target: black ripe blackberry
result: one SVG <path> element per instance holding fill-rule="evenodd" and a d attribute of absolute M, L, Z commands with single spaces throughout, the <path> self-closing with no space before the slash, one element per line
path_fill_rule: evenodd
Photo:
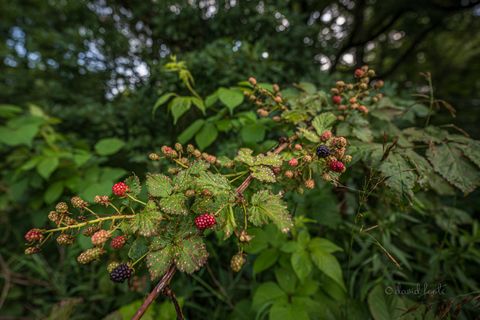
<path fill-rule="evenodd" d="M 115 282 L 120 282 L 118 283 L 124 282 L 124 281 L 132 276 L 133 270 L 126 264 L 121 264 L 115 268 L 110 274 L 110 279 Z"/>
<path fill-rule="evenodd" d="M 330 149 L 327 146 L 323 145 L 322 145 L 318 147 L 316 151 L 318 157 L 321 158 L 325 158 L 329 156 L 331 152 L 330 153 Z"/>

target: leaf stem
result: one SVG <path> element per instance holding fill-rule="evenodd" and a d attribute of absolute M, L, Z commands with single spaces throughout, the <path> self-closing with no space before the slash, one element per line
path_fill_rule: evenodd
<path fill-rule="evenodd" d="M 129 194 L 127 194 L 127 197 L 131 199 L 133 201 L 141 204 L 145 206 L 146 206 L 146 203 L 138 199 L 137 199 Z"/>
<path fill-rule="evenodd" d="M 93 220 L 83 222 L 73 225 L 46 230 L 42 230 L 43 233 L 50 233 L 54 232 L 70 230 L 71 229 L 80 228 L 87 225 L 92 224 L 99 223 L 105 221 L 120 219 L 131 219 L 136 215 L 114 215 L 116 216 L 111 216 L 98 218 Z"/>

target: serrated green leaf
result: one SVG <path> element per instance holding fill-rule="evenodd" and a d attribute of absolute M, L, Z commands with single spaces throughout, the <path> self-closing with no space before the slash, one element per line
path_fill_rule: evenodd
<path fill-rule="evenodd" d="M 297 278 L 294 273 L 290 269 L 277 267 L 274 271 L 275 273 L 275 277 L 277 281 L 280 286 L 285 292 L 289 294 L 293 294 L 295 292 L 295 288 L 297 283 Z"/>
<path fill-rule="evenodd" d="M 178 143 L 179 141 L 182 145 L 192 139 L 197 132 L 202 128 L 205 122 L 205 120 L 201 119 L 197 119 L 178 136 Z"/>
<path fill-rule="evenodd" d="M 202 150 L 209 146 L 217 139 L 218 135 L 218 131 L 216 127 L 213 123 L 208 122 L 203 125 L 201 129 L 195 136 L 195 141 L 198 146 L 200 150 Z"/>
<path fill-rule="evenodd" d="M 402 317 L 405 313 L 406 308 L 402 300 L 395 295 L 386 295 L 386 291 L 380 283 L 379 285 L 375 286 L 368 295 L 368 305 L 371 313 L 374 320 L 389 320 L 398 319 Z M 391 291 L 393 294 L 393 290 L 390 286 Z"/>
<path fill-rule="evenodd" d="M 141 193 L 141 184 L 139 178 L 134 174 L 123 181 L 127 184 L 127 185 L 129 188 L 129 193 L 135 197 L 136 196 Z"/>
<path fill-rule="evenodd" d="M 263 141 L 264 137 L 265 137 L 266 129 L 264 125 L 260 123 L 256 123 L 252 124 L 244 125 L 240 131 L 240 134 L 243 140 L 248 144 L 252 144 Z"/>
<path fill-rule="evenodd" d="M 40 161 L 39 162 L 36 167 L 37 171 L 44 179 L 48 179 L 53 172 L 55 171 L 59 164 L 59 159 L 56 157 L 46 157 L 48 158 L 44 158 Z"/>
<path fill-rule="evenodd" d="M 282 290 L 280 288 L 276 283 L 272 282 L 265 282 L 260 285 L 255 291 L 252 302 L 252 308 L 255 310 L 259 310 L 268 304 L 274 301 L 282 301 L 287 299 L 286 293 Z"/>
<path fill-rule="evenodd" d="M 220 88 L 217 92 L 218 97 L 220 100 L 230 111 L 232 113 L 234 109 L 238 106 L 243 102 L 244 96 L 241 92 L 237 90 L 224 88 Z"/>
<path fill-rule="evenodd" d="M 128 252 L 128 257 L 133 260 L 136 260 L 143 256 L 148 250 L 147 243 L 145 239 L 146 238 L 140 237 L 136 239 L 135 240 L 130 247 L 129 251 Z"/>
<path fill-rule="evenodd" d="M 158 209 L 154 201 L 150 200 L 142 211 L 136 214 L 134 218 L 131 221 L 130 225 L 133 232 L 145 237 L 149 237 L 154 236 L 157 232 L 158 225 L 162 217 L 161 213 Z"/>
<path fill-rule="evenodd" d="M 254 194 L 251 199 L 251 206 L 249 207 L 248 216 L 249 221 L 256 226 L 258 226 L 266 223 L 270 220 L 283 232 L 287 232 L 293 225 L 291 217 L 288 212 L 286 205 L 282 200 L 279 195 L 275 195 L 266 190 L 261 190 Z"/>
<path fill-rule="evenodd" d="M 125 144 L 123 141 L 117 138 L 106 138 L 99 141 L 95 144 L 95 150 L 99 155 L 104 156 L 110 155 L 114 154 L 120 150 Z"/>
<path fill-rule="evenodd" d="M 274 173 L 273 172 L 269 167 L 263 166 L 254 166 L 250 168 L 252 176 L 256 179 L 260 181 L 272 183 L 276 182 L 276 178 Z"/>
<path fill-rule="evenodd" d="M 64 185 L 63 181 L 59 181 L 50 185 L 45 192 L 44 196 L 44 200 L 46 204 L 50 204 L 54 202 L 61 196 L 64 189 Z"/>
<path fill-rule="evenodd" d="M 357 126 L 359 127 L 354 127 L 352 130 L 352 135 L 358 139 L 365 142 L 369 142 L 373 140 L 373 134 L 370 128 L 366 126 Z"/>
<path fill-rule="evenodd" d="M 205 189 L 210 191 L 213 195 L 217 195 L 221 193 L 226 193 L 230 192 L 232 188 L 227 178 L 221 174 L 216 174 L 206 171 L 200 173 L 198 178 L 196 180 L 196 184 L 199 189 L 203 190 Z"/>
<path fill-rule="evenodd" d="M 155 197 L 166 197 L 170 195 L 173 191 L 173 187 L 171 179 L 167 176 L 162 174 L 147 174 L 146 183 L 149 194 Z"/>
<path fill-rule="evenodd" d="M 159 204 L 162 211 L 168 214 L 179 215 L 184 215 L 188 214 L 188 210 L 186 206 L 186 196 L 182 193 L 177 193 L 160 199 Z"/>
<path fill-rule="evenodd" d="M 174 93 L 166 93 L 159 97 L 156 102 L 152 109 L 152 115 L 154 115 L 156 111 L 161 105 L 165 104 L 168 100 L 177 95 Z"/>
<path fill-rule="evenodd" d="M 205 98 L 205 104 L 207 108 L 211 107 L 218 99 L 218 96 L 216 92 L 210 95 Z"/>
<path fill-rule="evenodd" d="M 331 254 L 326 251 L 321 247 L 312 247 L 310 253 L 311 259 L 317 268 L 324 273 L 338 284 L 339 284 L 342 289 L 346 290 L 343 280 L 341 267 L 337 259 Z"/>
<path fill-rule="evenodd" d="M 299 132 L 299 136 L 304 138 L 312 142 L 316 143 L 320 142 L 320 139 L 318 135 L 312 131 L 308 130 L 305 128 L 299 128 L 298 130 Z"/>
<path fill-rule="evenodd" d="M 379 168 L 380 172 L 386 177 L 385 184 L 399 194 L 404 195 L 412 196 L 413 192 L 412 190 L 415 185 L 416 176 L 412 168 L 408 163 L 401 155 L 394 153 L 390 153 L 388 157 L 382 162 Z"/>
<path fill-rule="evenodd" d="M 191 97 L 191 100 L 194 105 L 205 115 L 206 107 L 203 101 L 200 99 L 196 97 Z"/>
<path fill-rule="evenodd" d="M 278 166 L 281 166 L 283 163 L 282 157 L 280 155 L 272 153 L 268 153 L 266 154 L 260 154 L 255 157 L 254 161 L 255 165 Z"/>
<path fill-rule="evenodd" d="M 462 152 L 452 144 L 432 145 L 429 148 L 426 153 L 428 159 L 432 165 L 435 171 L 453 185 L 462 191 L 467 194 L 474 190 L 480 183 L 480 175 L 477 168 L 464 158 Z"/>
<path fill-rule="evenodd" d="M 207 162 L 203 160 L 199 159 L 200 160 L 195 160 L 186 171 L 190 175 L 198 175 L 201 173 L 206 171 L 210 166 L 211 165 Z"/>
<path fill-rule="evenodd" d="M 464 156 L 465 156 L 469 159 L 479 167 L 480 167 L 480 141 L 479 141 L 468 139 L 469 140 L 467 144 L 456 144 L 456 147 L 463 151 Z"/>
<path fill-rule="evenodd" d="M 301 250 L 294 252 L 291 256 L 291 264 L 293 269 L 295 273 L 302 282 L 308 277 L 311 272 L 312 268 L 312 263 L 310 258 L 306 250 L 301 249 Z"/>
<path fill-rule="evenodd" d="M 206 263 L 208 257 L 208 253 L 203 239 L 199 236 L 191 236 L 188 238 L 184 239 L 174 247 L 175 254 L 174 257 L 174 261 L 177 268 L 181 271 L 190 274 L 196 271 Z"/>
<path fill-rule="evenodd" d="M 325 112 L 315 117 L 312 121 L 312 125 L 315 129 L 318 135 L 322 135 L 323 132 L 327 130 L 331 130 L 332 126 L 336 120 L 336 116 L 333 113 L 329 112 Z"/>
<path fill-rule="evenodd" d="M 147 255 L 146 260 L 147 267 L 149 271 L 151 280 L 155 280 L 163 276 L 173 262 L 174 251 L 172 246 L 167 246 L 160 250 L 151 252 Z"/>
<path fill-rule="evenodd" d="M 253 266 L 253 270 L 254 274 L 257 274 L 269 268 L 275 264 L 279 257 L 279 253 L 277 249 L 275 248 L 271 248 L 261 252 L 255 259 Z"/>
<path fill-rule="evenodd" d="M 171 110 L 174 120 L 174 124 L 176 124 L 179 118 L 190 109 L 192 101 L 191 101 L 190 97 L 175 97 L 169 104 L 169 109 Z"/>
<path fill-rule="evenodd" d="M 238 152 L 236 158 L 235 156 L 235 161 L 242 162 L 248 165 L 249 166 L 253 166 L 255 163 L 255 158 L 251 155 L 253 154 L 253 150 L 245 148 L 241 148 Z"/>
<path fill-rule="evenodd" d="M 311 240 L 308 245 L 308 249 L 311 251 L 316 250 L 320 250 L 324 252 L 331 253 L 333 253 L 338 251 L 342 251 L 344 250 L 329 240 L 328 239 L 316 237 Z"/>

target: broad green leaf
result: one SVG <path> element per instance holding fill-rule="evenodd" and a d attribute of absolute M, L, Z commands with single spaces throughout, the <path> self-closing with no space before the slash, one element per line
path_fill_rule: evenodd
<path fill-rule="evenodd" d="M 464 158 L 462 152 L 451 144 L 434 145 L 432 144 L 426 153 L 427 157 L 431 163 L 435 171 L 453 185 L 462 191 L 467 194 L 474 190 L 480 183 L 480 175 L 477 168 L 468 160 Z"/>
<path fill-rule="evenodd" d="M 114 154 L 120 150 L 125 144 L 123 141 L 117 138 L 106 138 L 99 141 L 95 144 L 95 150 L 99 155 L 104 156 L 110 155 Z"/>
<path fill-rule="evenodd" d="M 159 203 L 161 211 L 169 214 L 180 215 L 184 215 L 188 214 L 188 211 L 186 205 L 186 196 L 182 193 L 176 193 L 169 196 L 160 199 Z"/>
<path fill-rule="evenodd" d="M 224 88 L 220 88 L 217 92 L 218 97 L 223 104 L 230 110 L 231 114 L 235 108 L 240 105 L 243 101 L 244 97 L 243 93 L 238 90 Z"/>
<path fill-rule="evenodd" d="M 308 130 L 304 128 L 299 128 L 299 132 L 298 132 L 300 137 L 303 137 L 308 140 L 312 142 L 316 143 L 320 142 L 320 139 L 318 135 L 312 131 Z"/>
<path fill-rule="evenodd" d="M 276 182 L 276 178 L 274 173 L 273 172 L 269 167 L 263 166 L 255 166 L 250 168 L 251 170 L 252 176 L 256 179 L 260 181 L 272 183 Z"/>
<path fill-rule="evenodd" d="M 129 251 L 128 252 L 128 257 L 133 260 L 136 260 L 142 257 L 148 250 L 147 242 L 146 242 L 145 238 L 141 237 L 140 237 L 136 239 L 135 240 L 130 247 Z"/>
<path fill-rule="evenodd" d="M 297 278 L 290 268 L 289 269 L 277 267 L 274 272 L 275 272 L 275 276 L 277 281 L 280 286 L 285 292 L 289 294 L 294 294 L 297 283 Z"/>
<path fill-rule="evenodd" d="M 253 266 L 253 270 L 254 274 L 257 274 L 269 268 L 273 265 L 274 265 L 277 260 L 279 256 L 279 254 L 278 250 L 274 248 L 270 248 L 261 252 L 256 258 Z"/>
<path fill-rule="evenodd" d="M 160 278 L 168 269 L 173 262 L 174 251 L 172 246 L 168 246 L 159 250 L 151 252 L 147 255 L 146 260 L 146 264 L 150 274 L 150 278 L 153 280 Z"/>
<path fill-rule="evenodd" d="M 266 305 L 273 302 L 278 300 L 283 301 L 287 299 L 287 297 L 284 291 L 280 289 L 280 288 L 276 283 L 272 282 L 265 282 L 260 285 L 255 291 L 252 302 L 252 307 L 254 310 L 258 310 L 262 308 Z"/>
<path fill-rule="evenodd" d="M 386 179 L 385 184 L 400 195 L 405 195 L 412 196 L 413 192 L 412 190 L 415 185 L 416 176 L 413 169 L 405 159 L 400 155 L 396 153 L 390 153 L 386 159 L 380 165 L 379 169 L 382 173 Z"/>
<path fill-rule="evenodd" d="M 40 161 L 39 162 L 36 167 L 37 171 L 44 179 L 48 179 L 53 172 L 55 171 L 59 164 L 59 159 L 56 157 L 46 157 L 48 158 L 44 158 Z"/>
<path fill-rule="evenodd" d="M 164 104 L 170 99 L 175 96 L 178 96 L 174 93 L 166 93 L 164 94 L 158 98 L 152 110 L 152 115 L 154 115 L 156 111 L 160 106 Z"/>
<path fill-rule="evenodd" d="M 123 181 L 126 183 L 129 188 L 129 193 L 134 196 L 138 196 L 138 194 L 140 194 L 142 187 L 141 188 L 141 183 L 138 177 L 134 174 L 133 174 Z"/>
<path fill-rule="evenodd" d="M 300 82 L 297 87 L 306 92 L 309 94 L 314 94 L 317 90 L 316 86 L 314 84 L 307 82 Z"/>
<path fill-rule="evenodd" d="M 196 135 L 195 137 L 195 141 L 198 146 L 200 150 L 202 150 L 209 146 L 217 139 L 218 133 L 216 126 L 212 123 L 206 123 Z"/>
<path fill-rule="evenodd" d="M 191 100 L 194 105 L 205 115 L 206 107 L 203 101 L 200 99 L 196 97 L 191 97 Z"/>
<path fill-rule="evenodd" d="M 73 155 L 73 159 L 75 163 L 77 166 L 81 166 L 87 162 L 92 156 L 90 152 L 83 150 L 76 150 Z"/>
<path fill-rule="evenodd" d="M 173 187 L 171 179 L 167 176 L 162 174 L 147 174 L 146 181 L 147 188 L 150 195 L 154 197 L 166 197 L 170 195 L 173 191 Z"/>
<path fill-rule="evenodd" d="M 211 107 L 218 99 L 218 96 L 216 92 L 210 95 L 205 98 L 205 104 L 207 108 Z"/>
<path fill-rule="evenodd" d="M 185 239 L 178 244 L 174 248 L 175 253 L 174 257 L 174 261 L 176 266 L 180 271 L 185 272 L 190 274 L 196 271 L 206 263 L 208 257 L 208 253 L 203 239 L 199 236 L 192 236 Z"/>
<path fill-rule="evenodd" d="M 47 189 L 44 195 L 44 199 L 45 203 L 50 204 L 54 202 L 61 196 L 64 189 L 64 186 L 63 181 L 59 181 L 50 185 Z"/>
<path fill-rule="evenodd" d="M 191 101 L 190 97 L 175 97 L 169 104 L 169 109 L 171 110 L 174 120 L 174 124 L 176 124 L 179 118 L 190 109 L 192 101 Z"/>
<path fill-rule="evenodd" d="M 365 142 L 369 142 L 373 140 L 373 134 L 370 128 L 366 126 L 359 126 L 357 127 L 353 127 L 352 131 L 352 135 L 360 140 Z"/>
<path fill-rule="evenodd" d="M 283 232 L 287 232 L 293 225 L 291 217 L 284 202 L 282 200 L 279 195 L 275 195 L 266 190 L 261 190 L 254 194 L 251 199 L 251 205 L 249 208 L 249 213 L 248 217 L 249 221 L 256 226 L 259 226 L 266 223 L 270 220 Z"/>
<path fill-rule="evenodd" d="M 283 162 L 282 158 L 280 155 L 272 153 L 268 153 L 266 154 L 260 154 L 256 156 L 254 161 L 255 165 L 280 166 L 281 166 Z"/>
<path fill-rule="evenodd" d="M 468 139 L 469 140 L 467 144 L 456 144 L 456 147 L 463 151 L 463 154 L 479 167 L 480 167 L 480 141 L 479 141 Z"/>
<path fill-rule="evenodd" d="M 320 248 L 311 248 L 314 249 L 310 251 L 312 260 L 316 267 L 325 274 L 332 279 L 338 284 L 345 290 L 345 286 L 343 280 L 341 267 L 337 259 L 331 254 L 325 251 Z"/>
<path fill-rule="evenodd" d="M 250 124 L 243 126 L 240 132 L 240 134 L 242 138 L 245 142 L 249 144 L 253 144 L 261 141 L 264 139 L 266 130 L 264 125 L 263 125 L 259 123 L 253 123 L 255 124 Z"/>
<path fill-rule="evenodd" d="M 150 237 L 156 234 L 158 225 L 162 217 L 161 213 L 158 209 L 154 201 L 150 200 L 142 211 L 136 214 L 134 218 L 131 221 L 130 225 L 133 232 L 137 233 L 142 236 L 146 237 Z"/>
<path fill-rule="evenodd" d="M 343 251 L 343 249 L 338 246 L 330 241 L 330 240 L 324 238 L 320 238 L 316 237 L 318 238 L 314 238 L 309 242 L 308 247 L 310 251 L 316 250 L 320 250 L 324 252 L 331 253 L 333 253 L 339 251 Z"/>
<path fill-rule="evenodd" d="M 5 118 L 10 118 L 22 112 L 22 108 L 14 105 L 4 104 L 0 104 L 0 117 Z"/>
<path fill-rule="evenodd" d="M 401 299 L 394 295 L 395 294 L 386 295 L 385 292 L 389 292 L 388 289 L 384 289 L 382 285 L 378 284 L 380 285 L 375 286 L 368 295 L 368 305 L 371 313 L 374 320 L 379 320 L 400 319 L 405 312 L 405 306 Z"/>
<path fill-rule="evenodd" d="M 307 312 L 303 306 L 299 305 L 282 302 L 277 302 L 279 303 L 274 303 L 269 312 L 269 320 L 309 320 L 310 318 Z"/>
<path fill-rule="evenodd" d="M 184 144 L 193 138 L 196 133 L 202 128 L 205 122 L 205 120 L 201 119 L 197 119 L 178 136 L 178 142 Z"/>
<path fill-rule="evenodd" d="M 23 144 L 29 146 L 31 145 L 32 141 L 37 134 L 39 128 L 39 124 L 26 124 L 18 128 L 0 127 L 0 142 L 10 146 L 22 145 Z"/>
<path fill-rule="evenodd" d="M 253 150 L 246 148 L 241 148 L 238 152 L 236 158 L 235 156 L 235 161 L 243 162 L 249 166 L 253 166 L 255 163 L 255 157 L 251 154 L 253 154 Z"/>
<path fill-rule="evenodd" d="M 293 269 L 295 273 L 302 282 L 308 277 L 312 270 L 312 263 L 310 258 L 306 250 L 301 249 L 301 250 L 294 252 L 291 256 L 291 264 Z"/>
<path fill-rule="evenodd" d="M 208 171 L 200 172 L 198 179 L 197 177 L 196 183 L 197 187 L 201 190 L 208 189 L 213 195 L 217 195 L 222 193 L 226 193 L 232 190 L 229 182 L 227 178 L 221 174 L 212 173 Z"/>
<path fill-rule="evenodd" d="M 329 130 L 331 130 L 332 126 L 336 120 L 336 116 L 333 113 L 329 112 L 325 112 L 315 117 L 312 121 L 312 125 L 315 129 L 318 135 L 321 135 L 324 131 Z"/>

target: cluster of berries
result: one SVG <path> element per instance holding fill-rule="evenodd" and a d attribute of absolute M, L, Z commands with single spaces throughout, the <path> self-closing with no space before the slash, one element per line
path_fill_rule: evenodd
<path fill-rule="evenodd" d="M 279 87 L 276 83 L 272 87 L 273 92 L 261 87 L 257 84 L 257 80 L 253 77 L 248 78 L 248 82 L 254 87 L 252 92 L 245 91 L 244 94 L 248 99 L 258 107 L 257 112 L 258 116 L 263 118 L 268 117 L 272 114 L 273 109 L 278 109 L 285 110 L 288 108 L 284 105 L 281 92 Z M 278 122 L 281 120 L 280 116 L 277 114 L 272 117 L 272 120 Z"/>
<path fill-rule="evenodd" d="M 377 90 L 383 87 L 384 83 L 382 80 L 375 80 L 371 86 L 371 78 L 375 76 L 375 71 L 367 66 L 363 66 L 354 71 L 354 75 L 357 80 L 357 83 L 346 83 L 343 81 L 337 81 L 335 87 L 331 89 L 333 103 L 338 106 L 338 110 L 345 111 L 349 109 L 356 110 L 366 115 L 370 110 L 361 102 L 368 102 L 367 100 L 371 94 L 369 90 L 372 89 Z M 378 102 L 383 96 L 381 93 L 377 93 L 370 99 L 374 103 Z M 339 116 L 341 121 L 344 116 Z"/>
<path fill-rule="evenodd" d="M 320 135 L 321 144 L 316 149 L 314 154 L 309 154 L 308 150 L 305 150 L 301 144 L 297 144 L 290 146 L 293 152 L 296 156 L 288 160 L 288 169 L 284 171 L 284 176 L 288 179 L 298 178 L 303 175 L 301 168 L 314 160 L 315 156 L 319 159 L 323 159 L 326 165 L 323 177 L 325 181 L 331 181 L 332 178 L 329 172 L 342 173 L 346 171 L 345 163 L 351 162 L 351 156 L 345 155 L 347 143 L 347 140 L 343 137 L 334 137 L 331 131 L 327 130 Z M 309 177 L 310 178 L 304 180 L 304 186 L 308 189 L 313 189 L 315 186 L 315 181 Z M 278 175 L 281 169 L 279 168 L 273 168 L 273 172 Z"/>
<path fill-rule="evenodd" d="M 172 159 L 178 164 L 182 166 L 189 166 L 192 159 L 193 160 L 202 159 L 209 163 L 213 165 L 217 165 L 229 168 L 233 167 L 233 162 L 222 162 L 218 161 L 217 157 L 206 152 L 202 152 L 198 149 L 196 149 L 193 145 L 189 144 L 184 148 L 182 144 L 176 142 L 174 148 L 167 146 L 162 146 L 161 149 L 163 155 L 168 159 Z M 150 153 L 149 158 L 154 161 L 160 160 L 162 158 L 159 154 L 155 153 Z M 175 174 L 179 171 L 177 167 L 168 168 L 168 172 L 171 174 Z"/>

